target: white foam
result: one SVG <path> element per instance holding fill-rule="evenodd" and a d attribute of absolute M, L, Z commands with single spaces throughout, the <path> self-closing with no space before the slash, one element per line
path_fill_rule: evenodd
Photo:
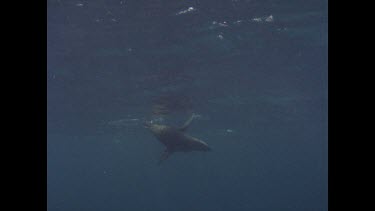
<path fill-rule="evenodd" d="M 274 20 L 273 16 L 271 15 L 265 18 L 265 22 L 273 22 Z"/>
<path fill-rule="evenodd" d="M 177 13 L 176 14 L 176 15 L 180 15 L 188 13 L 190 13 L 196 10 L 196 9 L 192 7 L 188 7 L 190 8 L 181 11 Z"/>
<path fill-rule="evenodd" d="M 269 23 L 274 21 L 274 19 L 273 15 L 269 15 L 271 16 L 261 17 L 259 17 L 251 19 L 252 22 L 267 22 Z"/>

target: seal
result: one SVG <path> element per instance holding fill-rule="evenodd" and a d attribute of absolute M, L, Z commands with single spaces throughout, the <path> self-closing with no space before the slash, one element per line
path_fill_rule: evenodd
<path fill-rule="evenodd" d="M 185 132 L 190 125 L 193 119 L 197 117 L 194 113 L 185 123 L 182 127 L 173 127 L 165 125 L 157 124 L 153 123 L 150 121 L 144 123 L 144 126 L 149 129 L 158 140 L 166 147 L 159 160 L 159 164 L 168 158 L 172 153 L 177 152 L 203 151 L 210 151 L 211 149 L 206 143 L 198 139 L 188 135 Z"/>

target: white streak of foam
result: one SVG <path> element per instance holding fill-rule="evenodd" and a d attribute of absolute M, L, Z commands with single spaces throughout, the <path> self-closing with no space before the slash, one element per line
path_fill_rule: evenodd
<path fill-rule="evenodd" d="M 192 7 L 188 7 L 190 8 L 181 11 L 177 13 L 176 14 L 176 15 L 180 15 L 193 12 L 194 11 L 196 11 L 196 9 Z"/>

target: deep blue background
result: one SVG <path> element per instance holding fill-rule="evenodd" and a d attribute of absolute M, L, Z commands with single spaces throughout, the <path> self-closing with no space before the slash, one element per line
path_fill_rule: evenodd
<path fill-rule="evenodd" d="M 48 73 L 48 210 L 91 211 L 156 210 L 194 211 L 291 210 L 327 210 L 327 91 L 328 87 L 327 68 L 328 29 L 327 0 L 308 1 L 286 0 L 198 0 L 192 1 L 158 0 L 95 0 L 91 1 L 63 0 L 49 0 L 47 29 Z M 191 125 L 189 133 L 205 141 L 212 147 L 213 151 L 206 153 L 199 152 L 175 154 L 162 165 L 157 166 L 157 160 L 164 147 L 140 124 L 144 119 L 152 119 L 151 110 L 153 99 L 164 94 L 188 96 L 191 100 L 194 112 L 202 116 Z M 163 120 L 168 124 L 182 124 L 190 112 L 177 112 Z M 193 6 L 194 11 L 180 15 L 176 14 Z M 265 21 L 272 14 L 273 22 Z"/>

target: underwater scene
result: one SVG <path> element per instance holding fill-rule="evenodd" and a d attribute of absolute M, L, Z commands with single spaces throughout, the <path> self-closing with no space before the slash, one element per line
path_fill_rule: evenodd
<path fill-rule="evenodd" d="M 47 0 L 47 211 L 303 211 L 328 211 L 328 0 L 322 0 L 112 0 Z"/>

